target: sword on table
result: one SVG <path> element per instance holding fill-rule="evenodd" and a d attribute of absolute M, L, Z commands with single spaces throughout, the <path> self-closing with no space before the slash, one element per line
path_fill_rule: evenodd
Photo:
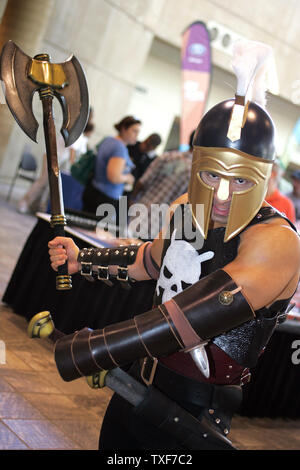
<path fill-rule="evenodd" d="M 188 449 L 194 450 L 203 448 L 204 443 L 206 450 L 236 450 L 229 439 L 216 430 L 205 416 L 198 419 L 162 393 L 155 387 L 146 387 L 120 368 L 116 368 L 109 371 L 102 371 L 86 378 L 88 385 L 92 388 L 100 389 L 106 386 L 115 392 L 131 404 L 133 405 L 137 414 L 151 424 L 170 435 L 176 438 Z M 37 314 L 29 321 L 27 333 L 30 338 L 48 338 L 54 343 L 65 335 L 56 329 L 49 311 L 44 311 Z"/>
<path fill-rule="evenodd" d="M 74 143 L 82 133 L 87 123 L 89 112 L 89 105 L 87 84 L 83 70 L 79 62 L 74 55 L 62 63 L 51 63 L 49 54 L 39 54 L 32 58 L 27 55 L 12 41 L 8 41 L 3 47 L 0 59 L 0 76 L 6 101 L 13 116 L 23 131 L 35 142 L 39 125 L 33 114 L 32 103 L 34 93 L 38 91 L 43 110 L 43 123 L 47 160 L 51 210 L 51 224 L 55 236 L 65 236 L 64 227 L 66 223 L 62 194 L 61 179 L 57 156 L 56 133 L 53 112 L 53 97 L 57 98 L 61 106 L 63 114 L 63 121 L 61 131 L 66 147 Z M 56 290 L 70 290 L 72 286 L 71 276 L 68 276 L 67 262 L 59 267 L 56 279 Z"/>

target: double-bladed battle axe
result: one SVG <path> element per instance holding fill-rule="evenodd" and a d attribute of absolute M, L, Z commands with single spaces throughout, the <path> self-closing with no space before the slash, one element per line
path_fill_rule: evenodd
<path fill-rule="evenodd" d="M 59 101 L 63 112 L 63 121 L 61 131 L 66 147 L 75 142 L 84 130 L 88 119 L 89 109 L 88 90 L 84 72 L 79 62 L 74 55 L 62 63 L 51 63 L 49 54 L 39 54 L 32 58 L 28 56 L 12 41 L 8 41 L 3 47 L 0 59 L 0 75 L 7 104 L 14 118 L 25 133 L 35 142 L 39 125 L 33 114 L 32 103 L 34 93 L 38 90 L 43 108 L 43 123 L 46 149 L 51 208 L 51 226 L 53 227 L 55 236 L 64 236 L 64 227 L 66 223 L 63 204 L 60 172 L 58 164 L 57 154 L 56 135 L 53 113 L 53 99 L 54 95 Z M 71 278 L 68 274 L 67 263 L 59 267 L 56 282 L 56 289 L 65 290 L 72 288 Z"/>

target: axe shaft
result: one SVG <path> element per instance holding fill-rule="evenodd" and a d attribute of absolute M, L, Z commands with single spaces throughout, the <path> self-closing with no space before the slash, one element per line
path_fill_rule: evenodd
<path fill-rule="evenodd" d="M 56 135 L 55 124 L 54 126 L 52 96 L 41 98 L 43 106 L 43 123 L 45 139 L 46 150 L 48 170 L 48 176 L 50 193 L 51 211 L 51 215 L 64 215 L 64 212 L 62 196 L 61 177 L 59 168 L 57 154 Z"/>
<path fill-rule="evenodd" d="M 64 227 L 65 223 L 64 208 L 62 194 L 62 188 L 61 177 L 58 162 L 57 154 L 56 133 L 53 112 L 53 98 L 51 88 L 45 88 L 40 91 L 40 97 L 43 107 L 43 123 L 46 149 L 48 172 L 48 177 L 50 193 L 51 213 L 51 225 L 53 226 L 54 236 L 64 236 L 65 234 Z M 68 265 L 67 262 L 58 268 L 58 274 L 56 284 L 57 290 L 67 290 L 71 288 L 70 276 L 68 276 Z"/>

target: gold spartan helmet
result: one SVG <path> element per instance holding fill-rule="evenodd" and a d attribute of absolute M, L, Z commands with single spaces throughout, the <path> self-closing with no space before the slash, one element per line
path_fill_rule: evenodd
<path fill-rule="evenodd" d="M 230 208 L 225 231 L 224 242 L 229 241 L 245 228 L 259 210 L 266 194 L 275 156 L 274 137 L 275 131 L 273 122 L 267 112 L 256 103 L 248 102 L 244 109 L 243 120 L 238 138 L 231 140 L 228 133 L 236 100 L 232 99 L 220 103 L 210 110 L 202 119 L 196 131 L 193 143 L 193 159 L 191 176 L 188 191 L 188 199 L 191 206 L 193 220 L 203 237 L 207 238 L 214 196 L 214 188 L 206 184 L 201 177 L 201 172 L 205 171 L 216 174 L 226 181 L 232 178 L 242 178 L 254 183 L 251 187 L 240 192 L 234 191 L 231 198 Z"/>
<path fill-rule="evenodd" d="M 234 178 L 242 178 L 250 181 L 254 184 L 249 188 L 241 192 L 233 191 L 229 213 L 224 239 L 225 243 L 230 240 L 246 227 L 259 210 L 267 190 L 267 183 L 271 173 L 272 165 L 267 161 L 247 155 L 235 150 L 200 147 L 194 146 L 194 152 L 191 181 L 190 181 L 188 195 L 191 206 L 193 218 L 196 225 L 203 237 L 207 237 L 215 189 L 207 185 L 201 178 L 201 172 L 204 171 L 213 173 L 225 179 Z"/>

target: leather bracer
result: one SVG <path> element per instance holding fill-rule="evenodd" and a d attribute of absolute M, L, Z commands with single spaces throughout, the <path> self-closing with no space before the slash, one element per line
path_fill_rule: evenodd
<path fill-rule="evenodd" d="M 138 250 L 141 245 L 127 245 L 125 246 L 121 246 L 114 248 L 85 248 L 81 250 L 78 255 L 78 262 L 81 263 L 81 269 L 80 273 L 88 279 L 97 279 L 105 282 L 110 285 L 113 285 L 113 279 L 127 283 L 129 281 L 128 270 L 128 266 L 133 264 L 135 262 Z M 117 275 L 113 275 L 109 273 L 109 265 L 117 265 Z"/>
<path fill-rule="evenodd" d="M 69 381 L 84 376 L 89 376 L 101 370 L 107 370 L 128 364 L 139 358 L 148 356 L 155 357 L 164 356 L 186 348 L 186 337 L 192 332 L 203 342 L 232 329 L 253 318 L 254 312 L 231 277 L 224 270 L 218 270 L 197 282 L 157 308 L 136 316 L 132 319 L 107 326 L 103 329 L 97 330 L 91 330 L 87 328 L 58 340 L 55 347 L 55 360 L 60 374 L 64 380 Z"/>
<path fill-rule="evenodd" d="M 139 249 L 143 250 L 142 256 L 145 269 L 149 276 L 153 279 L 158 279 L 159 269 L 151 255 L 151 241 L 143 244 L 119 246 L 115 248 L 85 248 L 79 251 L 78 257 L 78 261 L 81 265 L 81 269 L 80 273 L 89 280 L 97 279 L 103 281 L 109 285 L 113 285 L 114 280 L 122 281 L 122 284 L 127 283 L 134 282 L 134 279 L 129 276 L 128 271 L 128 266 L 132 265 L 135 262 Z M 109 266 L 117 266 L 117 275 L 112 275 L 109 271 Z"/>

